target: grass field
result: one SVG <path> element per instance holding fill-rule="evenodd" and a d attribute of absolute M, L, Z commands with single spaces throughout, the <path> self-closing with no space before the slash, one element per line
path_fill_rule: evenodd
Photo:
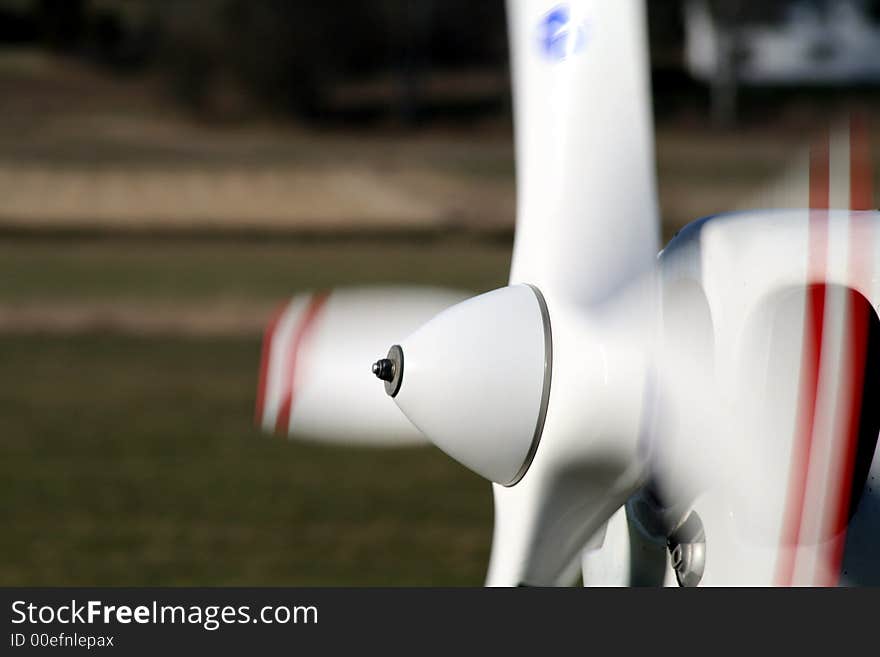
<path fill-rule="evenodd" d="M 259 351 L 259 336 L 198 338 L 90 333 L 72 335 L 0 334 L 0 487 L 5 528 L 0 534 L 0 585 L 257 585 L 480 584 L 484 577 L 491 533 L 492 508 L 490 486 L 432 448 L 376 451 L 290 443 L 258 434 L 251 426 Z M 487 289 L 503 283 L 509 256 L 509 245 L 454 244 L 153 243 L 99 240 L 61 241 L 23 240 L 0 243 L 0 302 L 13 309 L 18 302 L 51 304 L 100 299 L 108 303 L 176 303 L 210 305 L 229 298 L 274 299 L 303 288 L 361 282 L 419 282 Z"/>
<path fill-rule="evenodd" d="M 96 239 L 0 239 L 0 303 L 30 303 L 72 301 L 215 303 L 225 301 L 277 301 L 296 290 L 389 283 L 439 285 L 483 291 L 505 284 L 509 270 L 512 246 L 507 242 L 454 240 L 388 241 L 370 239 L 341 241 L 252 240 Z"/>

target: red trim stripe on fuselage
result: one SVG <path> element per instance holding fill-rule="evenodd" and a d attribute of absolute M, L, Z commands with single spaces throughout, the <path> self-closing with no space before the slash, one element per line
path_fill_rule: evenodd
<path fill-rule="evenodd" d="M 777 585 L 789 586 L 793 583 L 795 564 L 802 525 L 813 441 L 824 326 L 825 285 L 807 286 L 806 294 L 800 376 L 800 391 L 789 475 L 789 483 L 783 519 L 782 543 L 776 574 Z M 830 198 L 830 137 L 827 133 L 810 149 L 809 196 L 808 279 L 824 281 L 827 264 L 828 225 L 827 220 Z"/>
<path fill-rule="evenodd" d="M 789 487 L 783 519 L 782 541 L 776 573 L 776 584 L 786 586 L 794 585 L 798 545 L 803 544 L 824 544 L 817 551 L 818 559 L 810 573 L 813 578 L 797 583 L 829 586 L 839 584 L 846 539 L 846 532 L 852 499 L 853 479 L 859 439 L 871 308 L 854 288 L 860 282 L 870 281 L 873 255 L 865 247 L 873 241 L 850 224 L 848 239 L 848 276 L 851 288 L 846 297 L 847 322 L 843 335 L 841 367 L 846 378 L 840 382 L 839 399 L 847 400 L 835 411 L 842 417 L 833 424 L 828 462 L 816 464 L 814 471 L 827 470 L 829 485 L 822 496 L 813 495 L 811 499 L 828 498 L 827 516 L 817 536 L 803 536 L 804 517 L 822 512 L 822 509 L 806 509 L 807 492 L 817 439 L 815 435 L 817 408 L 822 403 L 819 394 L 827 289 L 825 284 L 828 255 L 828 212 L 830 201 L 830 139 L 826 135 L 810 152 L 810 211 L 808 268 L 809 282 L 806 297 L 798 413 L 789 476 Z M 874 200 L 868 131 L 864 118 L 854 117 L 850 123 L 849 142 L 849 206 L 852 211 L 873 209 Z"/>
<path fill-rule="evenodd" d="M 833 537 L 825 558 L 824 578 L 818 582 L 824 585 L 835 585 L 839 583 L 846 539 L 846 533 L 852 500 L 853 477 L 859 437 L 866 363 L 871 307 L 855 292 L 850 292 L 845 351 L 847 357 L 846 370 L 849 374 L 845 429 L 840 439 L 842 454 L 832 519 L 830 527 Z M 869 134 L 864 116 L 853 116 L 850 126 L 850 207 L 852 211 L 870 210 L 873 206 L 873 192 Z M 862 257 L 865 251 L 864 235 L 851 227 L 849 237 L 849 277 L 852 282 L 869 281 L 872 271 L 872 254 L 867 258 Z"/>

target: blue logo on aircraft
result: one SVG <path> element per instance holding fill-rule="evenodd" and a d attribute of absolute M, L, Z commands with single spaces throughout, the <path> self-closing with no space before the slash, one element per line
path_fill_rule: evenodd
<path fill-rule="evenodd" d="M 587 38 L 586 24 L 582 21 L 572 21 L 570 6 L 562 4 L 556 7 L 544 16 L 539 24 L 538 33 L 539 44 L 543 54 L 550 59 L 559 61 L 579 52 L 584 48 Z"/>

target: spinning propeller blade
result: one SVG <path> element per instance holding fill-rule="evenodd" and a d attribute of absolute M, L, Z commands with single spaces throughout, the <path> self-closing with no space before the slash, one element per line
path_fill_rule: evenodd
<path fill-rule="evenodd" d="M 543 293 L 578 303 L 599 302 L 620 286 L 653 268 L 659 244 L 659 213 L 657 200 L 645 8 L 643 0 L 604 1 L 582 0 L 561 5 L 553 1 L 527 2 L 508 0 L 508 13 L 516 127 L 518 207 L 515 247 L 510 282 L 535 284 Z M 530 561 L 543 558 L 536 549 L 538 532 L 542 531 L 541 480 L 535 476 L 511 489 L 494 484 L 495 524 L 487 585 L 515 585 L 525 580 Z M 561 581 L 574 580 L 570 568 Z"/>
<path fill-rule="evenodd" d="M 466 293 L 436 288 L 387 288 L 340 289 L 329 292 L 298 295 L 282 306 L 270 322 L 264 337 L 255 420 L 266 432 L 329 443 L 383 446 L 424 444 L 427 440 L 394 406 L 378 387 L 366 366 L 377 352 L 405 336 L 438 312 L 466 298 Z"/>
<path fill-rule="evenodd" d="M 617 288 L 652 268 L 659 248 L 659 224 L 644 0 L 578 0 L 571 2 L 509 0 L 507 5 L 513 86 L 517 180 L 517 212 L 516 233 L 510 283 L 532 283 L 548 294 L 560 294 L 574 302 L 589 304 L 600 301 Z"/>

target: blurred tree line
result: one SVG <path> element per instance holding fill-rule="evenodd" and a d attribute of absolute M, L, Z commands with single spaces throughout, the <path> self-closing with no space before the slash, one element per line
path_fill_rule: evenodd
<path fill-rule="evenodd" d="M 506 106 L 507 46 L 504 0 L 339 0 L 331 3 L 300 0 L 0 0 L 0 43 L 37 44 L 87 58 L 124 76 L 148 71 L 160 76 L 177 99 L 204 114 L 232 118 L 257 108 L 307 117 L 332 117 L 340 108 L 338 92 L 364 82 L 382 81 L 371 100 L 373 110 L 409 121 L 430 102 L 426 91 L 431 80 L 444 75 L 447 89 L 457 72 L 484 71 L 495 77 L 481 78 L 471 88 L 493 78 L 500 83 L 483 85 L 482 96 L 494 101 L 493 110 Z M 647 3 L 655 82 L 665 89 L 688 89 L 694 83 L 683 70 L 681 53 L 684 40 L 683 7 L 689 0 L 651 0 Z M 706 0 L 719 25 L 782 21 L 795 3 L 829 11 L 834 0 Z M 873 20 L 880 20 L 880 0 L 862 0 Z"/>
<path fill-rule="evenodd" d="M 507 61 L 504 0 L 339 0 L 329 3 L 283 0 L 0 0 L 0 43 L 40 43 L 57 50 L 78 54 L 125 75 L 148 70 L 160 72 L 179 99 L 204 111 L 234 111 L 237 105 L 254 101 L 282 112 L 294 112 L 308 116 L 324 112 L 331 89 L 342 82 L 367 79 L 382 73 L 395 81 L 392 103 L 396 111 L 406 115 L 418 101 L 418 81 L 427 71 L 483 68 L 504 70 Z"/>

